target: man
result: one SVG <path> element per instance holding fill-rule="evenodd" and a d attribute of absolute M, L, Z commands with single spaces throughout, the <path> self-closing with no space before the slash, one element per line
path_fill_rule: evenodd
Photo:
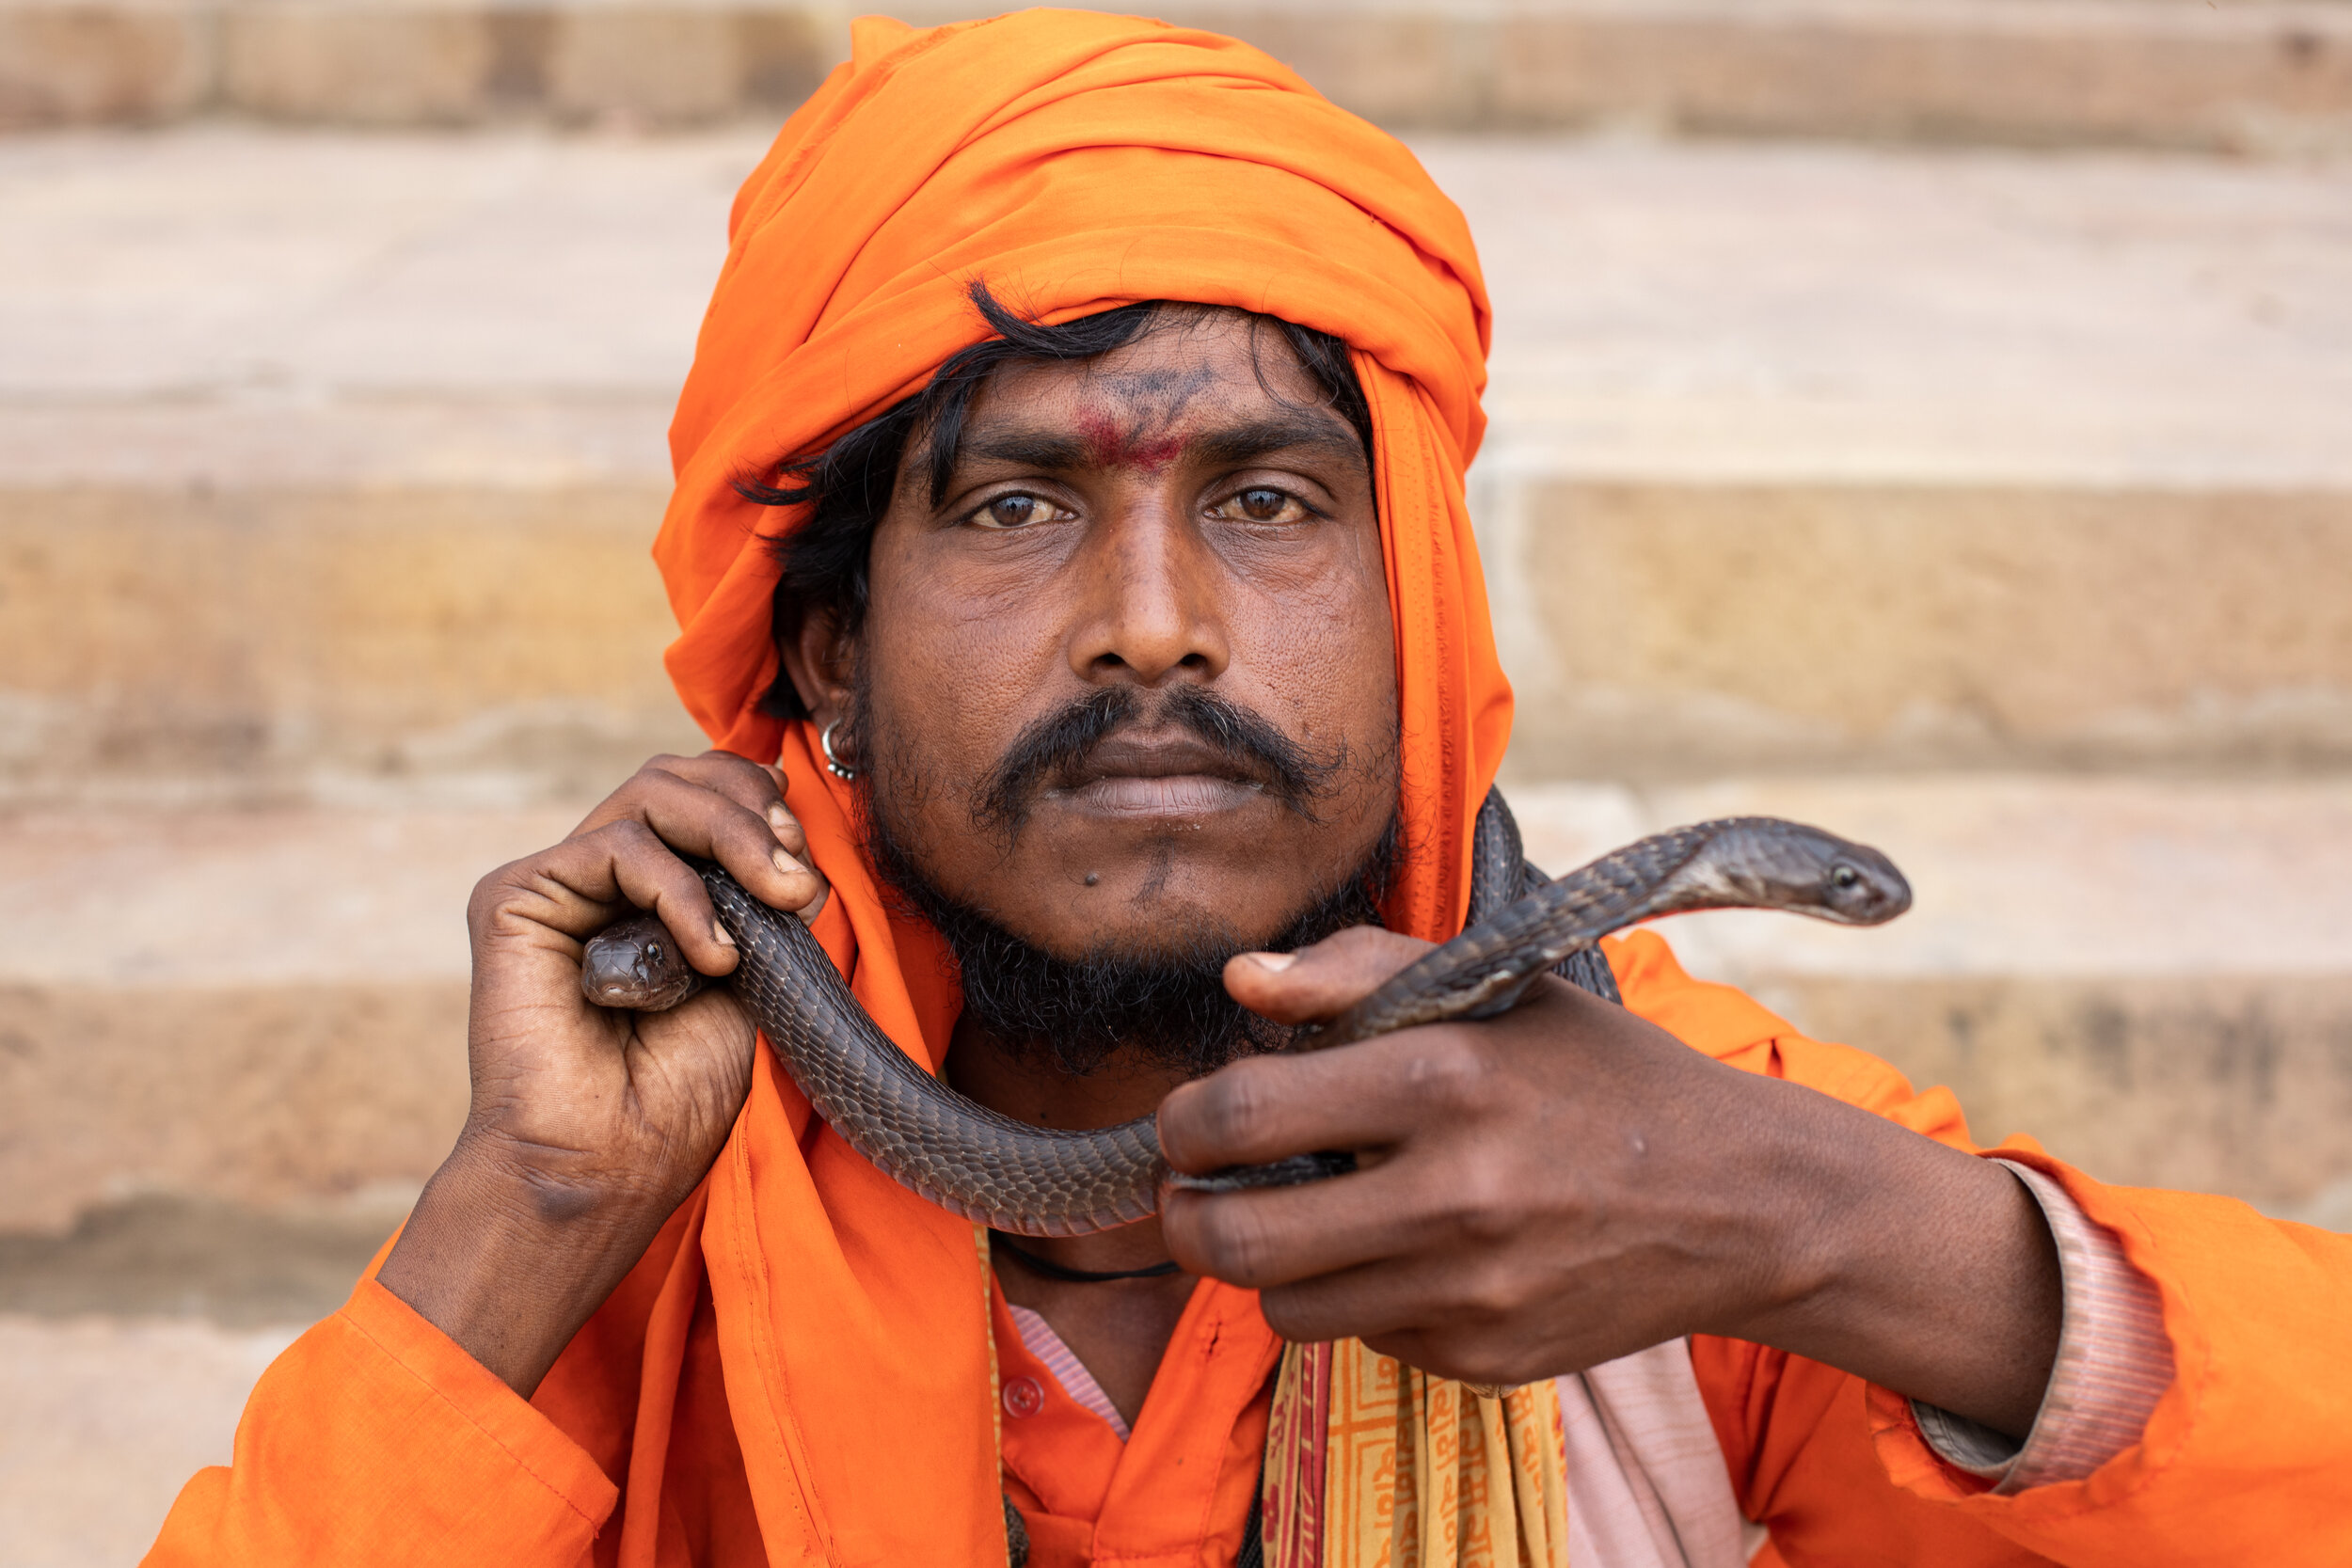
<path fill-rule="evenodd" d="M 1469 234 L 1406 151 L 1231 40 L 1124 19 L 1040 12 L 925 33 L 874 21 L 738 198 L 731 250 L 673 432 L 680 483 L 657 550 L 683 626 L 671 673 L 719 750 L 649 764 L 562 844 L 487 877 L 474 895 L 473 1115 L 379 1269 L 256 1388 L 232 1465 L 189 1484 L 154 1562 L 758 1563 L 1710 1563 L 1805 1562 L 2344 1560 L 2348 1243 L 2210 1198 L 2110 1190 L 2022 1146 L 1979 1158 L 1949 1101 L 1682 974 L 1654 936 L 1610 944 L 1620 1006 L 1551 979 L 1504 1017 L 1296 1056 L 1263 1053 L 1460 927 L 1470 828 L 1509 724 L 1460 487 L 1477 439 L 1486 317 Z M 979 1102 L 1041 1126 L 1093 1127 L 1152 1112 L 1180 1170 L 1347 1148 L 1361 1170 L 1300 1189 L 1172 1198 L 1156 1221 L 1063 1242 L 993 1239 L 895 1186 L 818 1122 L 723 990 L 661 1016 L 606 1015 L 580 998 L 580 942 L 632 906 L 654 909 L 697 969 L 723 974 L 736 958 L 682 852 L 716 858 L 770 905 L 799 912 L 891 1038 Z"/>

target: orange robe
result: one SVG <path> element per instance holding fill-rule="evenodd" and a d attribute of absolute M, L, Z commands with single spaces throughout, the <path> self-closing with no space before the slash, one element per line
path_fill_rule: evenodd
<path fill-rule="evenodd" d="M 730 1409 L 721 1327 L 702 1258 L 717 1250 L 707 1191 L 691 1202 L 526 1403 L 371 1280 L 265 1373 L 240 1426 L 233 1465 L 203 1471 L 184 1490 L 149 1562 L 171 1568 L 475 1561 L 511 1567 L 917 1561 L 905 1548 L 827 1538 L 812 1510 L 773 1511 L 750 1471 L 788 1460 Z M 1993 1498 L 1932 1458 L 1893 1397 L 1825 1366 L 1731 1340 L 1695 1339 L 1693 1363 L 1743 1512 L 1772 1529 L 1761 1564 L 1991 1564 L 2342 1563 L 2351 1560 L 2352 1370 L 2342 1354 L 2352 1291 L 2352 1239 L 2266 1219 L 2233 1200 L 2106 1187 L 2055 1162 L 2025 1155 L 2122 1238 L 2134 1262 L 2160 1284 L 2180 1376 L 2149 1424 L 2146 1440 L 2084 1481 Z M 1037 1567 L 1231 1563 L 1253 1491 L 1276 1344 L 1247 1291 L 1208 1283 L 1188 1308 L 1128 1444 L 1064 1398 L 994 1312 L 1004 1373 L 1041 1381 L 1050 1397 L 1036 1415 L 1003 1419 L 1003 1482 L 1028 1518 Z M 1858 1051 L 1806 1039 L 1738 992 L 1688 979 L 1655 936 L 1636 935 L 1611 953 L 1629 1006 L 1724 1062 L 1817 1087 L 1959 1147 L 1972 1147 L 1947 1092 L 1914 1093 L 1888 1066 Z M 916 1458 L 922 1428 L 953 1412 L 917 1408 L 878 1413 L 907 1440 L 862 1454 L 898 1514 L 923 1516 L 952 1502 Z M 989 1537 L 967 1558 L 928 1560 L 993 1563 L 1003 1544 Z M 974 1294 L 960 1315 L 984 1324 L 992 1309 Z"/>
<path fill-rule="evenodd" d="M 859 853 L 847 788 L 827 773 L 809 728 L 758 711 L 773 674 L 774 538 L 803 514 L 747 503 L 735 488 L 892 406 L 984 330 L 964 294 L 972 279 L 1050 322 L 1155 298 L 1261 310 L 1347 340 L 1373 414 L 1376 492 L 1397 657 L 1402 825 L 1411 851 L 1384 915 L 1391 927 L 1438 941 L 1461 927 L 1471 823 L 1508 742 L 1512 698 L 1496 657 L 1462 480 L 1480 441 L 1489 314 L 1463 217 L 1397 141 L 1330 104 L 1278 62 L 1228 38 L 1134 19 L 1037 10 L 921 32 L 878 18 L 855 24 L 852 55 L 792 118 L 736 200 L 727 256 L 670 435 L 678 480 L 655 551 L 682 629 L 666 660 L 681 696 L 717 745 L 784 767 L 789 800 L 835 891 L 814 932 L 883 1031 L 935 1069 L 958 1012 L 936 933 L 890 913 Z M 763 1051 L 739 1123 L 706 1181 L 526 1404 L 372 1280 L 278 1361 L 253 1393 L 231 1467 L 202 1472 L 183 1493 L 151 1560 L 160 1564 L 678 1563 L 991 1564 L 1005 1553 L 987 1278 L 971 1227 L 895 1186 L 831 1132 Z M 2007 1498 L 1964 1496 L 1891 1403 L 1829 1370 L 1732 1345 L 1703 1345 L 1697 1360 L 1742 1503 L 1773 1523 L 1788 1562 L 1996 1560 L 2004 1539 L 2075 1562 L 2214 1560 L 2253 1541 L 2265 1561 L 2347 1560 L 2333 1492 L 2352 1433 L 2352 1358 L 2342 1355 L 2352 1242 L 2266 1221 L 2228 1201 L 2113 1190 L 2051 1166 L 2163 1290 L 2180 1375 L 2145 1441 L 2087 1481 Z M 1653 939 L 1616 951 L 1629 1002 L 1702 1051 L 1807 1083 L 1955 1142 L 1965 1135 L 1948 1095 L 1917 1096 L 1867 1056 L 1804 1040 L 1740 996 L 1684 979 Z M 1187 1488 L 1104 1481 L 1093 1540 L 1231 1540 L 1239 1493 L 1219 1484 L 1186 1521 L 1153 1517 Z M 1131 1454 L 1231 1455 L 1248 1442 L 1224 1381 L 1146 1418 Z"/>

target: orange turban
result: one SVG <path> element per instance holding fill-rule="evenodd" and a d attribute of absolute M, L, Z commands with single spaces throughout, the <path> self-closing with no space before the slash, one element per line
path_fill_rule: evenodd
<path fill-rule="evenodd" d="M 1382 538 L 1397 651 L 1406 865 L 1387 915 L 1393 927 L 1436 940 L 1457 932 L 1466 905 L 1470 829 L 1507 742 L 1512 701 L 1497 660 L 1462 488 L 1480 437 L 1488 309 L 1466 221 L 1400 143 L 1328 103 L 1271 57 L 1230 39 L 1146 21 L 1064 10 L 919 31 L 879 18 L 855 24 L 852 56 L 790 120 L 734 204 L 730 245 L 671 433 L 678 483 L 655 550 L 683 630 L 666 658 L 680 695 L 717 745 L 785 768 L 788 797 L 835 892 L 815 931 L 883 1029 L 935 1069 L 959 1007 L 935 935 L 890 915 L 857 848 L 846 789 L 822 768 L 809 726 L 758 711 L 779 663 L 771 633 L 775 537 L 805 514 L 744 502 L 733 483 L 807 454 L 920 389 L 944 359 L 988 334 L 965 293 L 971 281 L 1050 323 L 1156 298 L 1242 309 L 1320 329 L 1348 341 L 1372 411 Z M 787 1520 L 835 1561 L 1001 1561 L 984 1274 L 972 1228 L 898 1188 L 837 1140 L 763 1052 L 751 1100 L 697 1212 L 733 1412 L 763 1526 L 772 1542 Z M 637 1453 L 661 1441 L 640 1405 Z M 926 1477 L 925 1503 L 910 1508 L 908 1477 Z"/>

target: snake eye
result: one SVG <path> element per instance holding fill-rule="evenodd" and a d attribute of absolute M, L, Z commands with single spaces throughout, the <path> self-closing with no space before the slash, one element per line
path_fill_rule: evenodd
<path fill-rule="evenodd" d="M 663 961 L 663 950 L 659 942 L 646 944 L 645 953 L 648 963 L 658 965 Z"/>
<path fill-rule="evenodd" d="M 1841 891 L 1850 890 L 1859 885 L 1862 879 L 1859 871 L 1851 864 L 1841 863 L 1834 868 L 1829 879 L 1832 887 Z"/>

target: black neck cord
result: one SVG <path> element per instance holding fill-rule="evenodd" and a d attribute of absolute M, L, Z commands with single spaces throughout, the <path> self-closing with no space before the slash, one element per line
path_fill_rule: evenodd
<path fill-rule="evenodd" d="M 991 1230 L 992 1246 L 1009 1253 L 1026 1268 L 1043 1277 L 1070 1283 L 1098 1283 L 1135 1279 L 1164 1277 L 1180 1272 L 1180 1266 L 1172 1259 L 1137 1269 L 1112 1271 L 1094 1271 L 1073 1268 L 1051 1261 L 1021 1246 L 1002 1232 Z"/>

